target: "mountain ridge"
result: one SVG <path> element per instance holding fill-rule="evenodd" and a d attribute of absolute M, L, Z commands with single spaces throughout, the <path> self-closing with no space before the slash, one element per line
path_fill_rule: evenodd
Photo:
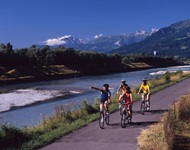
<path fill-rule="evenodd" d="M 51 47 L 56 47 L 63 46 L 67 48 L 73 48 L 77 50 L 94 50 L 98 52 L 108 52 L 114 49 L 118 48 L 123 45 L 138 42 L 144 39 L 154 33 L 158 31 L 158 29 L 152 29 L 151 31 L 147 31 L 141 30 L 137 31 L 134 33 L 120 35 L 104 36 L 103 35 L 99 36 L 93 40 L 86 42 L 84 40 L 76 38 L 70 35 L 68 35 L 56 38 L 46 40 L 44 43 L 46 44 L 44 45 L 40 45 L 37 47 L 42 47 L 46 45 L 50 46 Z"/>
<path fill-rule="evenodd" d="M 162 28 L 157 31 L 150 36 L 139 42 L 128 45 L 124 45 L 119 48 L 112 51 L 112 53 L 125 54 L 132 54 L 141 53 L 145 54 L 152 55 L 154 51 L 156 51 L 158 55 L 167 56 L 172 56 L 183 58 L 190 58 L 190 18 L 186 20 L 180 21 L 172 24 L 167 27 Z"/>

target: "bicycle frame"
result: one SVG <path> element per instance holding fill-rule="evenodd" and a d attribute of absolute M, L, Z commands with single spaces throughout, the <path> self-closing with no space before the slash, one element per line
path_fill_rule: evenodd
<path fill-rule="evenodd" d="M 99 118 L 99 127 L 102 129 L 104 129 L 104 123 L 105 121 L 108 126 L 109 124 L 109 114 L 106 113 L 105 107 L 103 104 L 102 111 L 100 111 Z M 109 111 L 108 110 L 108 112 L 109 112 Z"/>
<path fill-rule="evenodd" d="M 132 115 L 132 110 L 131 108 L 128 109 L 131 109 L 131 110 L 128 110 L 126 105 L 128 104 L 121 102 L 122 108 L 123 108 L 121 116 L 121 126 L 123 129 L 126 125 L 126 120 L 128 125 L 129 124 L 131 123 Z M 131 113 L 130 115 L 128 111 L 131 111 Z M 128 105 L 130 105 L 129 103 Z"/>
<path fill-rule="evenodd" d="M 148 100 L 142 100 L 141 103 L 140 111 L 142 115 L 143 115 L 145 111 L 147 111 L 148 106 L 150 108 L 150 101 Z M 147 104 L 148 102 L 148 105 Z"/>

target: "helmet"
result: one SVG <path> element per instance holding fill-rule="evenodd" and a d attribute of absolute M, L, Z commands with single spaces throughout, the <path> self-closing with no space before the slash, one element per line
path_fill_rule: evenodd
<path fill-rule="evenodd" d="M 127 81 L 123 79 L 123 80 L 120 81 L 123 83 L 125 83 Z"/>
<path fill-rule="evenodd" d="M 141 80 L 144 81 L 146 82 L 148 80 L 145 78 Z"/>
<path fill-rule="evenodd" d="M 108 89 L 109 85 L 109 83 L 108 85 L 107 83 L 103 85 L 103 87 L 107 87 Z"/>

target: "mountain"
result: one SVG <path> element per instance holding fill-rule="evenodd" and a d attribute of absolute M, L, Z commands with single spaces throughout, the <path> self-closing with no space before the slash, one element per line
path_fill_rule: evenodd
<path fill-rule="evenodd" d="M 138 31 L 134 33 L 121 35 L 107 36 L 101 36 L 91 41 L 87 42 L 86 42 L 83 40 L 73 37 L 71 35 L 55 38 L 57 39 L 48 39 L 46 42 L 45 40 L 45 45 L 48 45 L 52 47 L 56 47 L 61 46 L 73 48 L 79 50 L 94 50 L 100 52 L 108 52 L 114 49 L 118 48 L 123 45 L 129 44 L 141 41 L 144 39 L 157 31 L 157 29 L 152 29 L 152 30 L 148 32 L 144 31 Z"/>
<path fill-rule="evenodd" d="M 137 43 L 135 43 L 128 45 L 124 45 L 119 48 L 112 51 L 112 53 L 125 54 L 133 54 L 138 53 L 151 54 L 151 56 L 155 50 L 157 55 L 168 56 L 174 56 L 182 58 L 190 58 L 190 19 L 182 21 L 170 25 L 170 26 L 162 28 L 150 36 L 147 37 L 143 40 Z"/>

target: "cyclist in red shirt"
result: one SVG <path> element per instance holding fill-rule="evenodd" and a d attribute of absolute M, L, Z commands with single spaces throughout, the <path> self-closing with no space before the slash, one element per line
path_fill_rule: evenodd
<path fill-rule="evenodd" d="M 132 116 L 132 104 L 133 102 L 132 93 L 130 89 L 130 87 L 127 87 L 125 92 L 121 95 L 118 102 L 120 103 L 122 99 L 124 99 L 126 104 L 126 107 L 130 116 Z"/>

